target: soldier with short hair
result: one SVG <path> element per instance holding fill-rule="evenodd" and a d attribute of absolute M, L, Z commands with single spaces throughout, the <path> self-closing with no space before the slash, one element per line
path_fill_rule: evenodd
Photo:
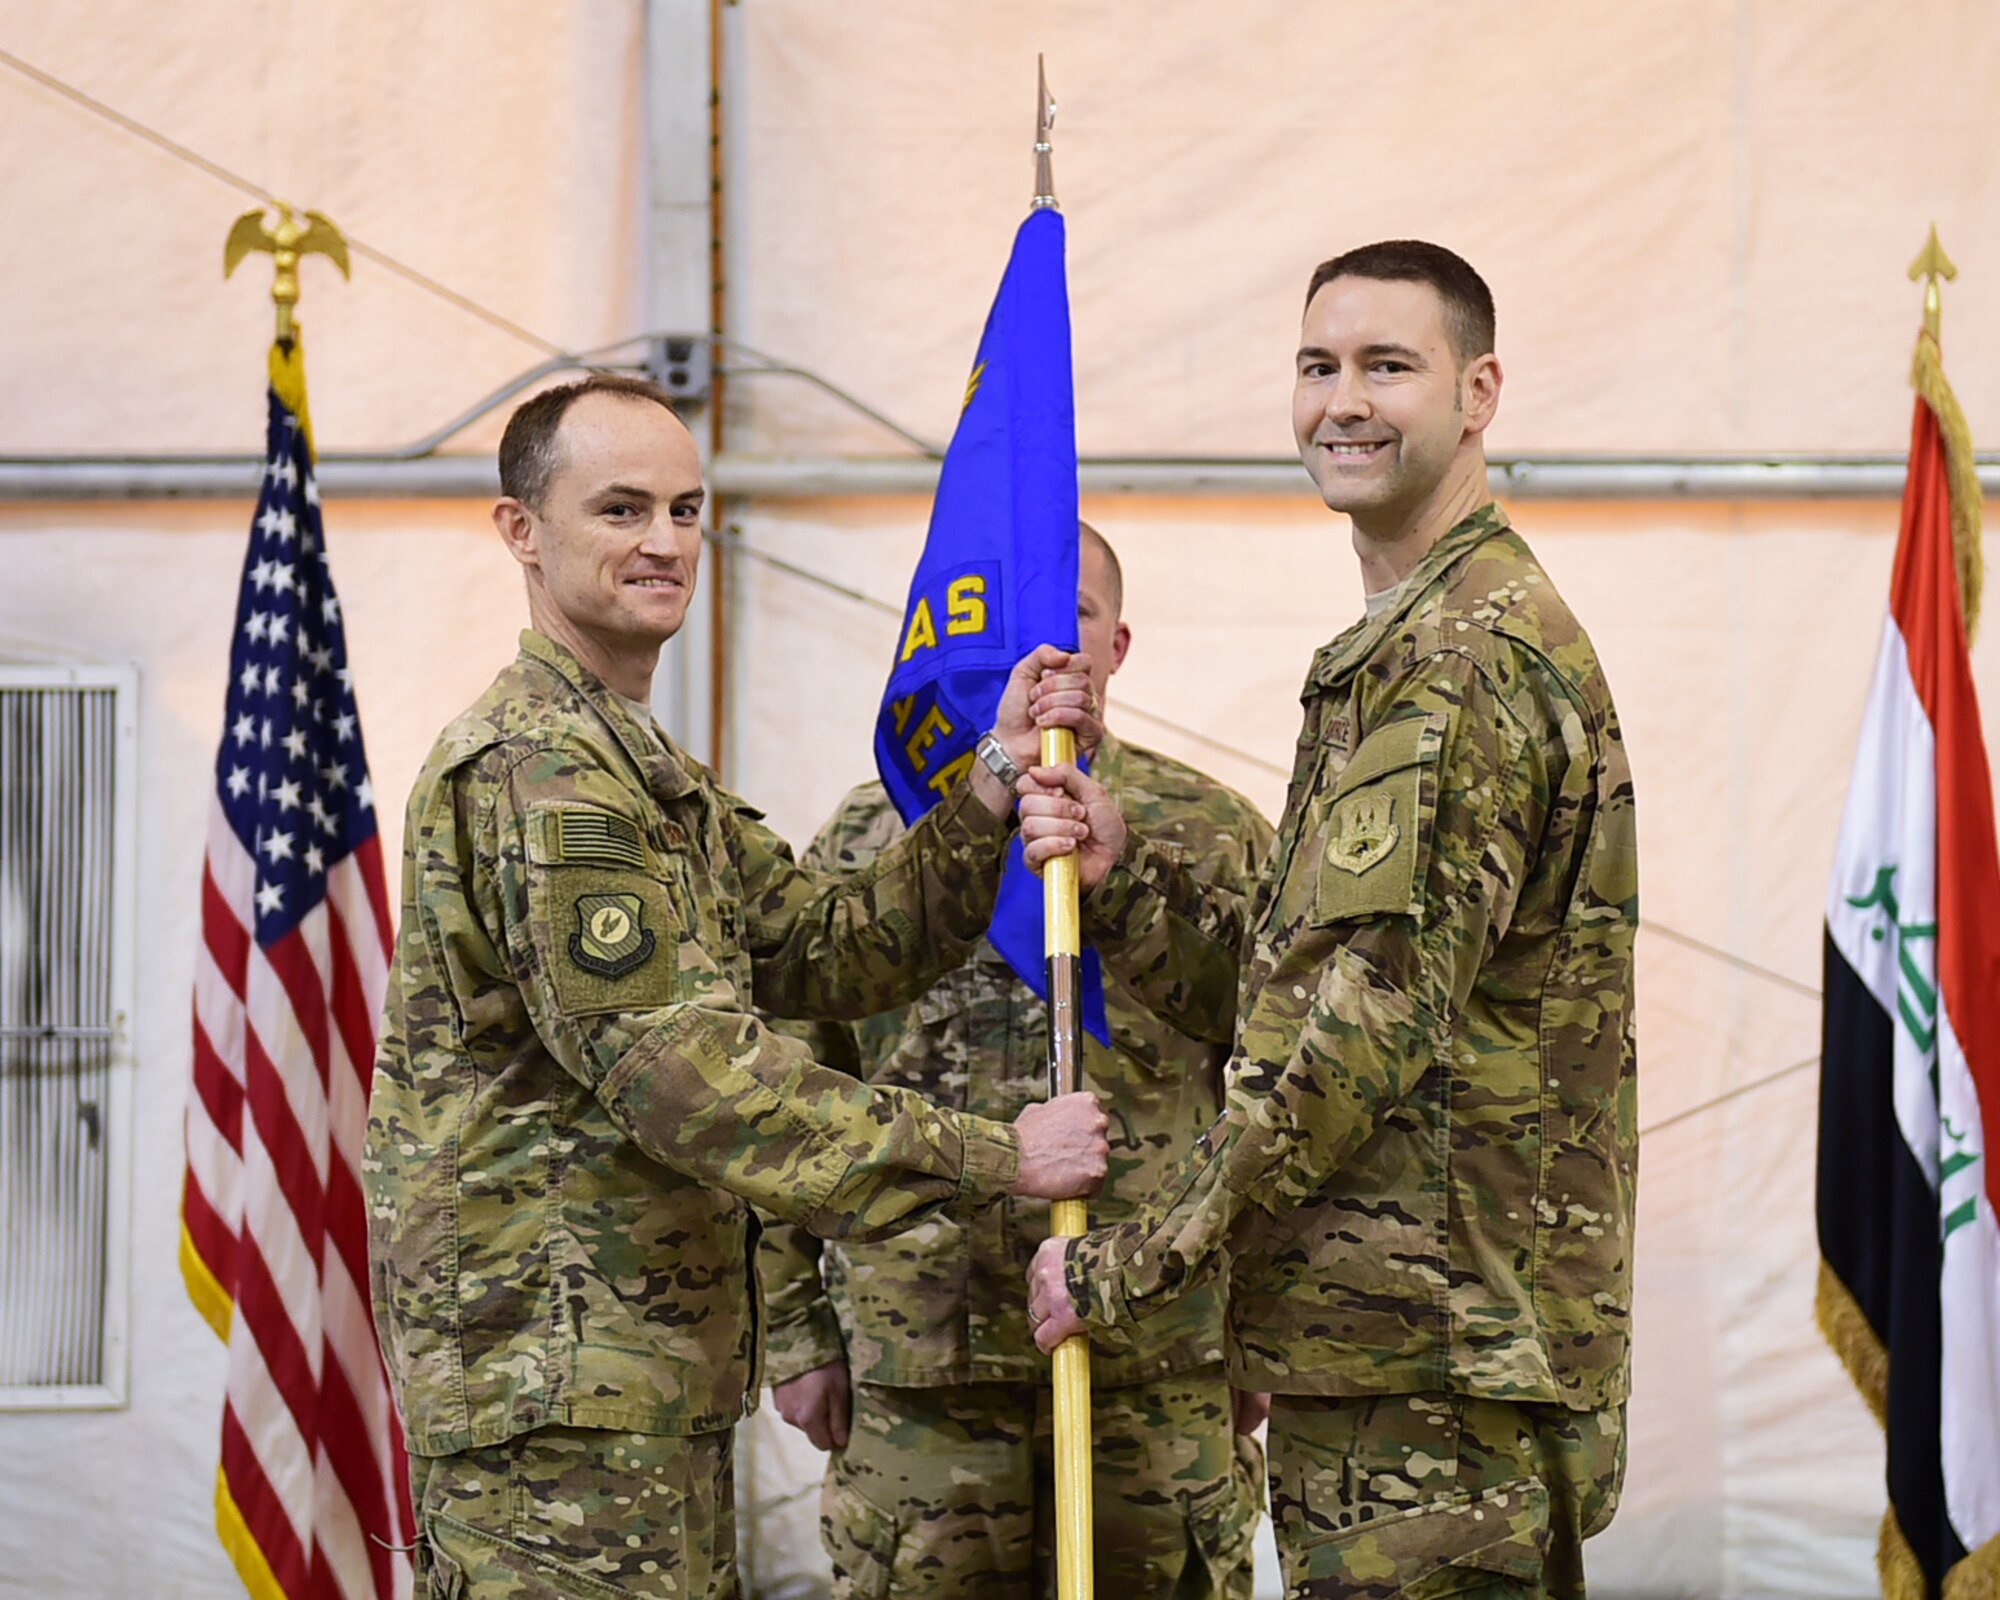
<path fill-rule="evenodd" d="M 1106 1169 L 1105 1117 L 1087 1093 L 1023 1109 L 1009 1126 L 826 1069 L 755 1014 L 855 1016 L 910 998 L 970 951 L 991 915 L 1012 796 L 981 766 L 867 873 L 832 877 L 798 869 L 784 844 L 656 727 L 646 703 L 661 644 L 678 630 L 695 586 L 702 486 L 695 444 L 654 385 L 602 375 L 548 391 L 519 408 L 504 435 L 495 523 L 525 573 L 531 624 L 518 657 L 434 744 L 409 801 L 401 911 L 364 1158 L 374 1312 L 412 1463 L 419 1590 L 442 1600 L 568 1595 L 688 1597 L 736 1595 L 730 1430 L 754 1403 L 762 1354 L 752 1270 L 756 1207 L 829 1236 L 865 1239 L 1014 1196 L 1062 1197 L 1090 1191 Z M 1032 759 L 1038 721 L 1093 733 L 1086 662 L 1045 646 L 1015 669 L 993 730 L 1017 760 Z"/>
<path fill-rule="evenodd" d="M 1358 248 L 1319 267 L 1308 290 L 1293 402 L 1297 443 L 1327 505 L 1351 516 L 1367 612 L 1318 653 L 1304 687 L 1305 722 L 1277 843 L 1255 900 L 1218 891 L 1124 824 L 1104 790 L 1069 769 L 1036 774 L 1063 789 L 1021 801 L 1030 861 L 1078 850 L 1086 937 L 1162 1014 L 1236 1029 L 1225 1112 L 1137 1219 L 1043 1246 L 1030 1272 L 1031 1311 L 1043 1349 L 1080 1329 L 1146 1318 L 1228 1262 L 1232 1381 L 1274 1392 L 1268 1439 L 1274 1523 L 1290 1596 L 1583 1596 L 1582 1542 L 1610 1522 L 1622 1477 L 1637 1143 L 1632 1008 L 1637 885 L 1632 783 L 1610 691 L 1588 637 L 1488 490 L 1482 438 L 1501 393 L 1490 292 L 1468 264 L 1434 244 L 1402 241 Z"/>
<path fill-rule="evenodd" d="M 890 1241 L 826 1245 L 795 1225 L 768 1229 L 758 1261 L 770 1315 L 768 1374 L 778 1412 L 832 1454 L 822 1501 L 822 1528 L 839 1596 L 879 1595 L 901 1600 L 1025 1600 L 1054 1590 L 1050 1366 L 1034 1347 L 1019 1275 L 1050 1227 L 1045 1204 L 1007 1200 L 975 1213 L 940 1218 Z M 1223 1286 L 1208 1283 L 1146 1323 L 1093 1341 L 1092 1382 L 1094 1552 L 1100 1592 L 1134 1600 L 1249 1595 L 1261 1459 L 1234 1423 L 1261 1421 L 1261 1396 L 1234 1398 L 1222 1368 Z M 1004 1117 L 1047 1097 L 1047 1010 L 989 943 L 968 964 L 940 980 L 915 1004 L 853 1024 L 819 1024 L 804 1032 L 817 1058 L 983 1116 Z M 1114 1112 L 1111 1167 L 1094 1214 L 1116 1222 L 1156 1185 L 1218 1113 L 1228 1033 L 1189 1034 L 1160 1019 L 1107 975 L 1108 1048 L 1085 1036 L 1082 1075 Z M 1106 733 L 1090 771 L 1117 796 L 1133 828 L 1230 893 L 1248 893 L 1270 841 L 1270 827 L 1249 801 L 1199 771 Z M 1117 555 L 1087 523 L 1079 551 L 1078 628 L 1099 705 L 1130 644 Z M 869 782 L 849 794 L 806 853 L 808 865 L 863 871 L 906 831 L 882 784 Z"/>

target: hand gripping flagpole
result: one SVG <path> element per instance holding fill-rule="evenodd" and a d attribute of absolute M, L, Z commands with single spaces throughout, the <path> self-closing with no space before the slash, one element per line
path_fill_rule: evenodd
<path fill-rule="evenodd" d="M 1053 1412 L 1058 1600 L 1091 1600 L 1094 1588 L 1089 1341 L 1086 1335 L 1073 1335 L 1053 1352 Z M 1049 1091 L 1052 1097 L 1081 1089 L 1082 975 L 1078 870 L 1074 854 L 1052 860 L 1044 869 L 1045 951 L 1048 998 Z M 1038 56 L 1038 104 L 1034 209 L 1055 209 L 1050 136 L 1056 109 Z M 1055 1236 L 1076 1237 L 1087 1231 L 1086 1205 L 1080 1198 L 1051 1203 L 1051 1231 Z M 1072 764 L 1077 757 L 1074 731 L 1062 727 L 1041 732 L 1043 765 Z"/>

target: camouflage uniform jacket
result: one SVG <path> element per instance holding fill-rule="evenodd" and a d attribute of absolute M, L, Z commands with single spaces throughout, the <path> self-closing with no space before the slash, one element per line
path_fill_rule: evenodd
<path fill-rule="evenodd" d="M 1589 640 L 1499 508 L 1490 504 L 1449 531 L 1419 563 L 1395 606 L 1348 629 L 1316 656 L 1303 692 L 1305 718 L 1277 843 L 1253 907 L 1213 892 L 1139 840 L 1087 901 L 1084 931 L 1139 990 L 1190 1027 L 1236 1025 L 1225 1111 L 1140 1220 L 1090 1234 L 1067 1250 L 1066 1283 L 1087 1319 L 1120 1322 L 1197 1282 L 1226 1244 L 1231 1266 L 1231 1372 L 1241 1387 L 1326 1395 L 1435 1391 L 1599 1409 L 1626 1397 L 1633 1204 L 1637 1152 L 1632 949 L 1638 906 L 1631 778 L 1610 693 Z"/>
<path fill-rule="evenodd" d="M 1026 1317 L 1023 1274 L 1049 1226 L 1047 1202 L 1010 1198 L 976 1213 L 936 1217 L 891 1241 L 827 1248 L 804 1229 L 782 1224 L 765 1232 L 758 1260 L 770 1315 L 767 1381 L 781 1382 L 845 1356 L 856 1380 L 895 1386 L 1048 1380 L 1049 1362 L 1035 1350 Z M 846 1066 L 873 1083 L 913 1088 L 941 1104 L 1003 1121 L 1047 1095 L 1046 1008 L 984 940 L 970 963 L 942 978 L 917 1004 L 855 1024 L 815 1024 L 808 1036 L 818 1060 Z M 1218 1114 L 1226 1046 L 1190 1037 L 1157 1018 L 1107 973 L 1106 1005 L 1112 1048 L 1085 1035 L 1085 1081 L 1101 1092 L 1112 1119 L 1112 1166 L 1090 1212 L 1097 1219 L 1120 1221 L 1150 1194 Z M 1230 893 L 1248 894 L 1270 841 L 1271 828 L 1248 800 L 1197 771 L 1151 751 L 1107 738 L 1092 766 L 1145 837 Z M 1167 1306 L 1138 1327 L 1099 1339 L 1092 1376 L 1101 1385 L 1135 1383 L 1222 1359 L 1222 1286 L 1212 1282 Z M 807 852 L 808 864 L 858 870 L 905 831 L 879 782 L 853 790 Z"/>
<path fill-rule="evenodd" d="M 724 1428 L 748 1411 L 760 1377 L 752 1205 L 828 1234 L 866 1238 L 907 1226 L 952 1204 L 983 1205 L 1012 1184 L 1019 1149 L 1013 1132 L 823 1068 L 751 1012 L 858 1014 L 909 998 L 967 953 L 988 919 L 1006 832 L 962 786 L 870 872 L 842 878 L 796 868 L 786 846 L 556 644 L 531 631 L 518 658 L 435 743 L 408 804 L 401 921 L 374 1081 L 364 1164 L 375 1318 L 412 1451 L 430 1456 L 486 1446 L 546 1423 L 677 1435 Z"/>

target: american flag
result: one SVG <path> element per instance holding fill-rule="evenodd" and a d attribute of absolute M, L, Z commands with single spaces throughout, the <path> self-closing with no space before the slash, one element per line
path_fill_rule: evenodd
<path fill-rule="evenodd" d="M 230 684 L 209 812 L 193 1011 L 193 1078 L 187 1114 L 180 1260 L 192 1299 L 229 1348 L 215 1503 L 218 1533 L 248 1591 L 260 1600 L 407 1596 L 410 1589 L 407 1460 L 371 1321 L 360 1165 L 373 1053 L 392 937 L 376 818 L 325 543 L 305 415 L 302 358 L 296 343 L 273 348 L 266 470 L 245 559 L 230 653 Z"/>

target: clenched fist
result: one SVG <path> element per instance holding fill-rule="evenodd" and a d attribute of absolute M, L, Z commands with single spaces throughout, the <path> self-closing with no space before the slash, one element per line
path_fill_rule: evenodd
<path fill-rule="evenodd" d="M 1079 884 L 1084 894 L 1094 889 L 1124 852 L 1127 827 L 1107 789 L 1071 766 L 1048 768 L 1036 766 L 1020 779 L 1018 804 L 1025 861 L 1037 874 L 1055 856 L 1074 853 L 1078 862 Z"/>
<path fill-rule="evenodd" d="M 851 1420 L 851 1393 L 848 1369 L 844 1360 L 818 1367 L 792 1380 L 774 1385 L 772 1392 L 777 1411 L 784 1421 L 805 1433 L 814 1446 L 823 1451 L 846 1448 Z"/>
<path fill-rule="evenodd" d="M 1081 1091 L 1025 1107 L 1013 1123 L 1019 1139 L 1018 1172 L 1011 1192 L 1018 1196 L 1051 1199 L 1081 1198 L 1094 1193 L 1104 1178 L 1108 1164 L 1108 1119 L 1092 1092 Z"/>

